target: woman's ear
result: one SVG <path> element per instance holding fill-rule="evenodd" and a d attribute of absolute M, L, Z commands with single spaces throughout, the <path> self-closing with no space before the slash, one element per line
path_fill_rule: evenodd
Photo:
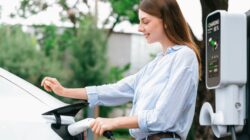
<path fill-rule="evenodd" d="M 167 29 L 167 25 L 165 23 L 164 25 L 164 29 Z"/>

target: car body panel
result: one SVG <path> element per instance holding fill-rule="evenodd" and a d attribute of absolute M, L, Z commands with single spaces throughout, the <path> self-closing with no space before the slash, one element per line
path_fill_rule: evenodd
<path fill-rule="evenodd" d="M 41 115 L 44 113 L 67 105 L 69 104 L 64 103 L 52 96 L 35 86 L 13 74 L 1 68 L 0 69 L 0 122 L 0 139 L 23 140 L 34 140 L 32 139 L 41 140 L 61 140 L 62 138 L 54 132 L 51 128 L 51 124 L 56 120 L 53 115 L 47 116 Z M 61 120 L 62 124 L 69 124 L 74 123 L 74 118 L 70 116 L 61 116 Z"/>

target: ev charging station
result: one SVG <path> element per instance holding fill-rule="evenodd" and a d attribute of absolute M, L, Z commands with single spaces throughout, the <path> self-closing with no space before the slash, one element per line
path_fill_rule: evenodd
<path fill-rule="evenodd" d="M 206 88 L 215 90 L 215 111 L 213 111 L 211 104 L 207 102 L 203 104 L 200 112 L 199 121 L 201 125 L 211 126 L 214 134 L 218 138 L 230 135 L 232 135 L 232 139 L 236 139 L 236 133 L 242 132 L 243 129 L 246 124 L 247 116 L 246 108 L 248 108 L 247 101 L 246 97 L 247 93 L 246 89 L 247 81 L 247 18 L 246 14 L 242 14 L 230 13 L 220 10 L 218 10 L 211 13 L 207 16 L 206 23 L 206 75 Z"/>

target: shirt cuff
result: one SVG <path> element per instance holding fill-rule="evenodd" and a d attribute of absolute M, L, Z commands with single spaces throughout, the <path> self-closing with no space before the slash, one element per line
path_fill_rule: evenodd
<path fill-rule="evenodd" d="M 85 87 L 87 94 L 88 99 L 89 107 L 94 107 L 96 104 L 97 106 L 98 100 L 97 87 L 95 86 L 87 86 L 89 87 Z"/>
<path fill-rule="evenodd" d="M 142 111 L 138 112 L 137 116 L 138 114 L 138 124 L 140 129 L 144 132 L 149 132 L 147 124 L 147 115 L 148 117 L 147 113 L 148 115 L 147 111 L 143 110 L 145 111 Z"/>

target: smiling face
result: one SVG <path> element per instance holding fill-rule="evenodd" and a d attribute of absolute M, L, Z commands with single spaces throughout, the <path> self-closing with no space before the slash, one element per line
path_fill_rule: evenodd
<path fill-rule="evenodd" d="M 167 38 L 167 37 L 164 31 L 164 29 L 162 19 L 159 18 L 151 15 L 141 10 L 139 10 L 139 18 L 140 22 L 138 31 L 143 33 L 145 37 L 146 38 L 148 43 L 163 42 L 165 41 L 163 40 Z"/>

